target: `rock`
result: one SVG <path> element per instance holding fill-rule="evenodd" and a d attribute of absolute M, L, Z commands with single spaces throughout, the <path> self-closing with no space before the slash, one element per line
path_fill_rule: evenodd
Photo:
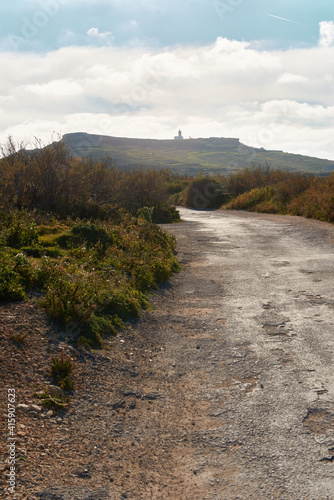
<path fill-rule="evenodd" d="M 29 407 L 29 411 L 35 411 L 40 412 L 42 411 L 42 407 L 38 405 L 33 404 Z"/>
<path fill-rule="evenodd" d="M 76 349 L 72 346 L 67 346 L 67 349 L 71 351 L 69 352 L 72 352 L 75 356 L 80 357 L 81 354 L 80 354 L 79 350 Z"/>
<path fill-rule="evenodd" d="M 75 473 L 77 477 L 84 478 L 89 478 L 92 476 L 87 468 L 84 469 L 78 469 Z"/>
<path fill-rule="evenodd" d="M 47 389 L 46 391 L 50 396 L 54 396 L 56 395 L 60 397 L 64 397 L 65 395 L 64 391 L 59 387 L 54 385 L 50 385 Z"/>
<path fill-rule="evenodd" d="M 124 400 L 119 400 L 117 401 L 111 405 L 111 407 L 113 410 L 121 408 L 125 408 L 124 407 L 126 403 Z"/>
<path fill-rule="evenodd" d="M 91 352 L 91 348 L 89 344 L 86 343 L 86 344 L 79 345 L 77 351 L 81 352 L 79 353 L 87 354 L 87 352 Z"/>
<path fill-rule="evenodd" d="M 29 405 L 25 404 L 18 404 L 16 407 L 17 410 L 21 410 L 28 411 L 30 409 Z"/>

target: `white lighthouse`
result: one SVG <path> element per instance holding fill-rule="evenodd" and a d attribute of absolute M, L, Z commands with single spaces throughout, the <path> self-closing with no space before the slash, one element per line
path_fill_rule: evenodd
<path fill-rule="evenodd" d="M 176 140 L 183 140 L 183 138 L 181 130 L 179 130 L 178 133 L 178 135 L 173 138 Z"/>

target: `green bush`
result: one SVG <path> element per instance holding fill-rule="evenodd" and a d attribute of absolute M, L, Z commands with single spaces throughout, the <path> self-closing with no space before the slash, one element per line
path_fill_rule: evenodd
<path fill-rule="evenodd" d="M 9 215 L 7 223 L 8 227 L 6 231 L 6 243 L 9 247 L 18 248 L 35 244 L 38 242 L 38 227 L 33 216 L 26 211 L 20 212 L 14 212 Z"/>
<path fill-rule="evenodd" d="M 51 258 L 47 256 L 43 256 L 40 260 L 35 272 L 35 285 L 45 289 L 55 276 L 56 274 L 56 267 L 55 262 L 51 260 Z"/>
<path fill-rule="evenodd" d="M 138 317 L 142 308 L 148 307 L 148 301 L 142 293 L 129 287 L 121 289 L 114 289 L 103 293 L 98 297 L 99 310 L 99 314 L 103 313 L 105 315 L 119 318 L 124 321 L 134 317 Z"/>
<path fill-rule="evenodd" d="M 60 358 L 56 357 L 52 358 L 51 364 L 50 366 L 51 376 L 55 384 L 60 386 L 64 390 L 72 390 L 74 386 L 73 382 L 71 378 L 73 367 L 71 359 L 67 357 L 65 358 L 63 351 Z"/>
<path fill-rule="evenodd" d="M 186 190 L 185 199 L 185 203 L 187 207 L 198 209 L 212 209 L 221 207 L 226 199 L 226 195 L 222 184 L 214 178 L 200 176 L 192 181 Z"/>
<path fill-rule="evenodd" d="M 50 286 L 45 298 L 42 302 L 43 305 L 51 317 L 63 325 L 70 322 L 75 322 L 82 323 L 88 320 L 95 309 L 94 305 L 90 300 L 79 284 L 75 284 L 61 280 L 60 281 Z"/>
<path fill-rule="evenodd" d="M 153 207 L 145 206 L 139 209 L 138 209 L 137 213 L 138 219 L 141 219 L 146 220 L 146 221 L 151 223 L 154 210 L 154 208 Z"/>
<path fill-rule="evenodd" d="M 264 186 L 266 187 L 252 189 L 250 192 L 244 193 L 238 196 L 226 206 L 227 209 L 248 210 L 252 211 L 256 211 L 257 206 L 271 201 L 274 194 L 274 190 L 269 186 Z"/>
<path fill-rule="evenodd" d="M 0 263 L 0 301 L 20 301 L 24 300 L 25 296 L 25 291 L 20 278 L 19 274 L 15 272 L 9 267 L 4 263 Z"/>
<path fill-rule="evenodd" d="M 100 315 L 94 313 L 89 320 L 84 324 L 80 330 L 81 336 L 79 339 L 79 344 L 83 345 L 86 344 L 93 348 L 98 348 L 102 347 L 103 340 L 106 336 L 115 335 L 117 331 L 115 326 L 115 322 L 119 328 L 124 326 L 123 322 L 117 322 L 113 317 L 105 315 L 106 314 Z"/>
<path fill-rule="evenodd" d="M 64 234 L 58 237 L 57 240 L 58 245 L 65 248 L 75 247 L 85 244 L 90 248 L 93 247 L 99 243 L 105 247 L 108 243 L 109 245 L 113 243 L 112 235 L 108 233 L 106 229 L 96 224 L 86 223 L 78 223 L 71 228 L 70 232 Z"/>
<path fill-rule="evenodd" d="M 13 262 L 14 266 L 13 267 L 13 271 L 19 275 L 21 279 L 21 283 L 27 286 L 31 286 L 35 281 L 35 271 L 30 261 L 27 256 L 23 253 L 19 253 L 14 257 Z"/>
<path fill-rule="evenodd" d="M 157 223 L 155 224 L 171 223 L 180 222 L 180 215 L 176 208 L 172 206 L 166 205 L 155 205 L 154 208 L 152 216 L 152 222 Z"/>
<path fill-rule="evenodd" d="M 321 180 L 317 179 L 314 179 L 310 188 L 303 193 L 293 199 L 288 206 L 288 212 L 294 215 L 298 215 L 330 222 L 334 222 L 334 172 L 326 179 Z"/>

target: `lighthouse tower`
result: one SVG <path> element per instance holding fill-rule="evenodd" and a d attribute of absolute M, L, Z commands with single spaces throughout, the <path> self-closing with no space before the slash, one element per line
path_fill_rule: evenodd
<path fill-rule="evenodd" d="M 179 130 L 178 133 L 178 135 L 173 138 L 176 140 L 183 140 L 183 138 L 181 130 Z"/>

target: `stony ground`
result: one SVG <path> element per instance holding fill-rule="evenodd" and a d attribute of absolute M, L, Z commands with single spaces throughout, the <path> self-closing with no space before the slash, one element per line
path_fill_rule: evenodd
<path fill-rule="evenodd" d="M 303 500 L 334 499 L 334 330 L 333 263 L 334 227 L 330 224 L 294 218 L 230 212 L 199 212 L 183 210 L 184 223 L 165 227 L 178 237 L 178 256 L 184 270 L 151 297 L 152 309 L 109 342 L 109 349 L 98 352 L 78 351 L 67 344 L 63 334 L 55 330 L 32 299 L 22 304 L 2 304 L 0 310 L 1 416 L 6 415 L 8 388 L 16 389 L 16 476 L 17 480 L 16 495 L 7 495 L 8 456 L 6 418 L 1 418 L 1 490 L 4 498 L 58 500 L 151 499 L 288 499 Z M 50 359 L 63 351 L 73 359 L 75 388 L 70 407 L 56 415 L 41 406 L 34 394 L 50 386 L 49 371 Z"/>

